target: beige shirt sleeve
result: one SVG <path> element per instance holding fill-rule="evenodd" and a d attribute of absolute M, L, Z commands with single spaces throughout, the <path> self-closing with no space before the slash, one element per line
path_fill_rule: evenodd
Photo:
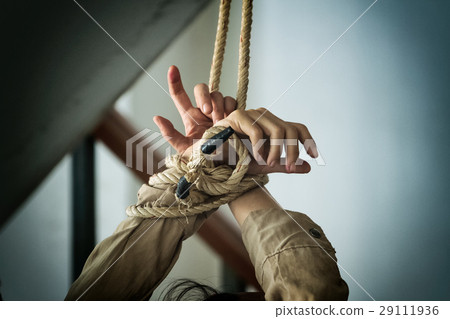
<path fill-rule="evenodd" d="M 211 212 L 185 218 L 152 218 L 146 219 L 133 217 L 129 217 L 121 223 L 113 234 L 98 244 L 88 258 L 80 276 L 72 285 L 65 300 L 148 300 L 155 289 L 167 275 L 173 267 L 179 256 L 183 241 L 196 232 Z M 138 204 L 153 199 L 158 198 L 170 206 L 175 200 L 175 196 L 165 190 L 161 190 L 144 184 L 138 194 Z"/>
<path fill-rule="evenodd" d="M 336 263 L 335 251 L 325 236 L 321 228 L 314 223 L 304 214 L 289 212 L 289 216 L 283 209 L 271 209 L 252 212 L 242 226 L 243 239 L 255 268 L 256 276 L 264 291 L 266 300 L 345 300 L 348 295 L 348 287 L 341 278 Z M 147 219 L 130 217 L 123 221 L 112 235 L 98 244 L 88 258 L 80 276 L 72 285 L 65 300 L 148 300 L 155 289 L 172 269 L 179 256 L 183 241 L 196 232 L 212 212 L 205 213 L 187 218 L 153 218 Z M 168 205 L 172 204 L 175 200 L 173 192 L 143 185 L 138 194 L 138 206 L 157 199 Z M 310 234 L 311 228 L 314 235 L 320 234 L 318 239 Z"/>
<path fill-rule="evenodd" d="M 281 209 L 256 210 L 249 215 L 242 226 L 242 232 L 243 240 L 255 268 L 256 276 L 265 293 L 265 300 L 347 300 L 349 291 L 346 282 L 341 278 L 336 261 L 335 251 L 326 237 L 322 229 L 317 225 L 306 215 Z"/>

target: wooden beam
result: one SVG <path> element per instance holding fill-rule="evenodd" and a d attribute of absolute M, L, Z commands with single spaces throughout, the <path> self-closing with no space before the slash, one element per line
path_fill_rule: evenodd
<path fill-rule="evenodd" d="M 227 265 L 231 268 L 249 284 L 259 289 L 261 289 L 256 279 L 253 266 L 242 240 L 240 231 L 236 225 L 232 224 L 222 216 L 216 212 L 205 222 L 198 232 L 200 236 L 224 261 Z M 126 140 L 134 136 L 138 132 L 127 120 L 116 111 L 112 109 L 105 117 L 103 121 L 95 130 L 94 136 L 105 144 L 122 162 L 126 163 Z M 130 168 L 135 175 L 146 184 L 148 180 L 149 175 L 134 169 Z M 142 162 L 147 163 L 146 152 L 143 152 L 144 157 Z M 154 164 L 158 162 L 163 158 L 157 158 L 153 160 Z M 135 158 L 135 153 L 132 157 Z M 146 171 L 144 166 L 144 172 Z"/>

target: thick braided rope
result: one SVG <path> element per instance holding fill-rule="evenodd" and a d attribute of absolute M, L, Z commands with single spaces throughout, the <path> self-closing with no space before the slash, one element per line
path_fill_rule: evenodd
<path fill-rule="evenodd" d="M 239 55 L 238 75 L 237 90 L 236 100 L 237 102 L 237 109 L 245 109 L 246 107 L 247 94 L 249 79 L 250 53 L 250 39 L 251 35 L 252 13 L 252 0 L 243 0 L 242 7 L 241 32 L 240 38 Z"/>
<path fill-rule="evenodd" d="M 161 189 L 169 189 L 170 193 L 174 194 L 179 180 L 183 175 L 192 184 L 189 190 L 189 196 L 183 200 L 178 198 L 170 205 L 161 205 L 160 200 L 156 200 L 139 206 L 135 205 L 128 207 L 127 212 L 128 216 L 148 218 L 153 217 L 163 217 L 167 218 L 185 216 L 190 216 L 213 210 L 233 200 L 245 192 L 268 182 L 268 175 L 253 175 L 247 174 L 248 166 L 250 159 L 248 151 L 244 144 L 234 133 L 228 140 L 238 156 L 238 160 L 234 169 L 227 165 L 215 166 L 212 160 L 208 159 L 200 150 L 194 151 L 189 162 L 183 162 L 180 156 L 167 157 L 166 162 L 167 170 L 150 177 L 149 185 Z M 224 129 L 224 127 L 214 126 L 207 130 L 202 137 L 205 141 Z"/>
<path fill-rule="evenodd" d="M 218 23 L 215 42 L 213 58 L 211 66 L 209 84 L 210 92 L 218 91 L 219 89 L 222 66 L 223 62 L 227 36 L 231 0 L 222 0 L 220 5 Z"/>

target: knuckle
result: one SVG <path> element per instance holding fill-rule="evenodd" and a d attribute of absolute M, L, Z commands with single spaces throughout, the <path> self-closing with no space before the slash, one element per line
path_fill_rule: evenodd
<path fill-rule="evenodd" d="M 286 135 L 292 136 L 297 135 L 297 131 L 295 127 L 291 125 L 286 125 L 286 128 L 285 129 Z"/>
<path fill-rule="evenodd" d="M 279 126 L 275 126 L 273 130 L 272 135 L 275 137 L 279 137 L 277 138 L 283 137 L 285 132 L 284 128 Z"/>
<path fill-rule="evenodd" d="M 263 135 L 262 129 L 258 127 L 254 126 L 252 126 L 251 133 L 250 131 L 251 136 L 257 140 L 258 140 L 262 139 Z"/>
<path fill-rule="evenodd" d="M 203 91 L 205 87 L 207 87 L 205 83 L 197 83 L 199 84 L 195 85 L 194 90 L 195 92 L 199 92 Z"/>
<path fill-rule="evenodd" d="M 235 103 L 236 101 L 233 97 L 229 96 L 225 96 L 224 99 L 231 102 Z"/>
<path fill-rule="evenodd" d="M 265 113 L 269 112 L 266 108 L 262 107 L 260 107 L 257 109 L 256 110 L 261 113 Z"/>
<path fill-rule="evenodd" d="M 218 91 L 215 91 L 210 93 L 211 97 L 211 98 L 216 99 L 223 99 L 223 97 L 222 93 Z"/>
<path fill-rule="evenodd" d="M 231 115 L 229 116 L 234 115 L 234 117 L 243 117 L 245 113 L 245 111 L 241 109 L 238 109 L 234 111 L 230 114 Z"/>
<path fill-rule="evenodd" d="M 258 116 L 260 115 L 256 110 L 252 109 L 244 111 L 246 112 L 246 114 L 250 115 L 254 115 Z"/>

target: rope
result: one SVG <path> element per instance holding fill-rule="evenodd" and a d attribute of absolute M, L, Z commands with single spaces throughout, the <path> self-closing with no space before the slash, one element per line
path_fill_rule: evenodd
<path fill-rule="evenodd" d="M 250 44 L 253 1 L 251 0 L 242 0 L 242 6 L 241 29 L 239 49 L 238 77 L 236 98 L 237 104 L 237 109 L 246 109 L 246 103 L 249 80 L 250 52 Z M 211 92 L 219 90 L 220 79 L 225 49 L 227 33 L 228 29 L 229 15 L 231 0 L 222 0 L 220 5 L 217 31 L 214 51 L 211 68 L 209 86 Z"/>
<path fill-rule="evenodd" d="M 237 108 L 242 110 L 246 108 L 246 104 L 247 94 L 249 79 L 250 53 L 250 43 L 252 16 L 252 0 L 243 0 L 242 7 L 241 32 L 240 38 L 239 55 L 238 74 L 237 93 L 236 98 L 237 104 Z"/>
<path fill-rule="evenodd" d="M 228 142 L 234 149 L 239 159 L 235 168 L 225 165 L 215 166 L 213 161 L 209 159 L 198 149 L 194 150 L 189 162 L 185 163 L 179 155 L 166 158 L 166 170 L 150 177 L 149 185 L 159 189 L 167 189 L 158 199 L 138 205 L 134 205 L 127 208 L 127 215 L 141 218 L 163 217 L 167 218 L 194 215 L 213 210 L 235 199 L 245 192 L 268 182 L 268 176 L 263 174 L 257 175 L 247 174 L 250 157 L 247 149 L 237 135 L 233 133 Z M 252 0 L 243 0 L 239 52 L 237 92 L 237 109 L 245 109 L 247 96 L 250 56 L 250 37 L 252 18 Z M 224 56 L 228 26 L 231 0 L 221 0 L 215 45 L 210 74 L 209 88 L 211 92 L 219 90 L 220 78 Z M 170 205 L 164 204 L 167 194 L 174 195 L 179 181 L 183 175 L 190 184 L 189 196 L 185 199 L 176 198 L 175 202 Z M 202 139 L 207 140 L 226 128 L 214 126 L 204 132 Z"/>
<path fill-rule="evenodd" d="M 184 163 L 179 155 L 171 156 L 166 159 L 167 170 L 149 177 L 149 185 L 159 189 L 167 189 L 170 194 L 174 194 L 179 180 L 183 175 L 192 185 L 187 199 L 177 199 L 177 203 L 162 205 L 161 203 L 166 194 L 164 193 L 156 200 L 140 205 L 134 205 L 127 208 L 127 215 L 142 218 L 161 217 L 170 218 L 183 216 L 187 217 L 216 209 L 220 206 L 233 200 L 245 192 L 256 187 L 257 183 L 264 186 L 268 181 L 268 176 L 263 174 L 255 175 L 247 174 L 250 157 L 247 149 L 244 144 L 234 133 L 228 141 L 238 155 L 238 160 L 234 168 L 227 165 L 221 165 L 217 166 L 198 149 L 194 151 L 189 162 Z M 202 139 L 207 140 L 224 129 L 224 127 L 214 126 L 205 132 Z"/>
<path fill-rule="evenodd" d="M 223 62 L 226 43 L 228 27 L 229 19 L 229 14 L 230 10 L 231 0 L 222 0 L 220 5 L 218 22 L 213 58 L 210 73 L 210 80 L 209 82 L 210 92 L 218 91 L 219 89 L 222 66 Z"/>

